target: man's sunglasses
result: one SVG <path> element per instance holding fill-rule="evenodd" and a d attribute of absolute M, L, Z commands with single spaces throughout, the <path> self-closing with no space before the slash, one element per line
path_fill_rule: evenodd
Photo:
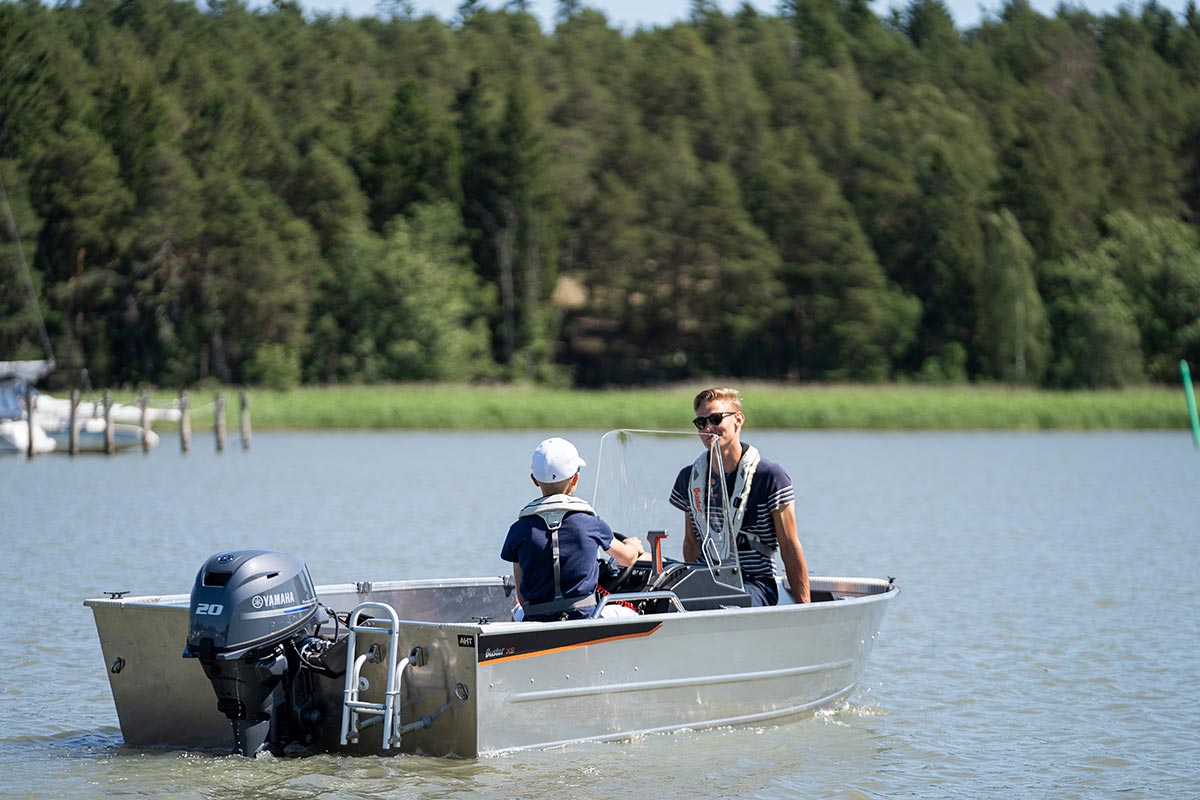
<path fill-rule="evenodd" d="M 692 420 L 693 423 L 698 430 L 703 430 L 707 423 L 715 427 L 721 424 L 725 417 L 739 413 L 736 411 L 726 411 L 724 412 L 716 412 L 707 416 L 697 417 Z"/>

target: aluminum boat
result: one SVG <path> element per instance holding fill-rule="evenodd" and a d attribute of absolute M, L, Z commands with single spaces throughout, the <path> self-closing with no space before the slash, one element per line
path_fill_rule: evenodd
<path fill-rule="evenodd" d="M 515 590 L 512 576 L 347 583 L 315 586 L 302 559 L 279 551 L 245 550 L 215 554 L 201 567 L 190 595 L 89 598 L 123 735 L 128 745 L 228 749 L 250 756 L 259 752 L 408 753 L 469 758 L 505 751 L 635 737 L 647 733 L 793 720 L 844 701 L 863 676 L 888 604 L 900 591 L 891 578 L 812 577 L 810 604 L 797 604 L 783 578 L 777 607 L 751 607 L 741 584 L 735 542 L 719 519 L 704 535 L 704 561 L 689 563 L 667 556 L 660 534 L 647 535 L 653 556 L 626 568 L 602 564 L 604 594 L 593 618 L 545 623 L 513 621 Z M 620 602 L 627 615 L 606 617 L 604 609 Z M 628 466 L 620 463 L 614 473 L 630 479 Z"/>

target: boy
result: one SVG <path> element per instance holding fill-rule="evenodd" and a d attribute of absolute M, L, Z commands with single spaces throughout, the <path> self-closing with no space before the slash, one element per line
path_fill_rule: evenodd
<path fill-rule="evenodd" d="M 586 465 L 573 444 L 559 436 L 542 441 L 533 452 L 530 477 L 543 495 L 526 505 L 508 532 L 500 557 L 512 563 L 518 598 L 528 621 L 550 621 L 589 618 L 594 610 L 599 569 L 597 547 L 627 567 L 645 552 L 638 538 L 617 541 L 610 526 L 601 519 L 587 502 L 574 496 L 579 479 L 579 469 Z"/>

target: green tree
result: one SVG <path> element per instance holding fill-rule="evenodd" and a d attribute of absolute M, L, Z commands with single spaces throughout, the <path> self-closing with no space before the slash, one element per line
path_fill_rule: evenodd
<path fill-rule="evenodd" d="M 38 241 L 38 261 L 46 277 L 51 303 L 62 312 L 67 324 L 55 346 L 60 366 L 70 373 L 87 366 L 96 380 L 105 382 L 127 378 L 122 365 L 114 362 L 113 338 L 127 301 L 133 299 L 127 276 L 122 276 L 122 262 L 132 239 L 127 224 L 135 199 L 121 181 L 119 161 L 102 138 L 81 124 L 68 123 L 60 134 L 50 137 L 39 149 L 29 181 L 31 203 L 43 222 Z"/>
<path fill-rule="evenodd" d="M 495 293 L 478 281 L 462 247 L 461 221 L 452 205 L 441 203 L 417 207 L 411 223 L 396 218 L 388 230 L 382 271 L 390 271 L 389 287 L 380 287 L 393 301 L 390 307 L 394 322 L 382 343 L 387 357 L 386 378 L 394 380 L 427 380 L 466 381 L 495 376 L 486 318 Z"/>
<path fill-rule="evenodd" d="M 921 84 L 900 97 L 879 102 L 861 158 L 846 189 L 890 279 L 922 302 L 922 319 L 915 349 L 901 364 L 908 371 L 928 370 L 941 377 L 966 378 L 949 368 L 975 339 L 976 289 L 984 258 L 983 215 L 990 204 L 996 174 L 994 156 L 984 126 L 965 112 L 954 109 L 944 94 L 934 87 Z"/>
<path fill-rule="evenodd" d="M 1144 378 L 1137 325 L 1129 308 L 1128 292 L 1112 274 L 1112 266 L 1101 257 L 1086 255 L 1055 263 L 1047 271 L 1047 281 L 1056 289 L 1047 310 L 1054 336 L 1054 357 L 1049 374 L 1051 384 L 1063 388 L 1089 387 L 1094 388 L 1120 387 L 1142 382 Z"/>
<path fill-rule="evenodd" d="M 975 295 L 978 307 L 975 346 L 982 374 L 987 377 L 1017 384 L 1039 384 L 1048 364 L 1050 353 L 1050 332 L 1044 307 L 1037 288 L 1034 270 L 1034 252 L 1022 234 L 1018 222 L 1008 210 L 985 216 L 985 257 Z"/>
<path fill-rule="evenodd" d="M 43 338 L 41 318 L 38 306 L 43 291 L 41 273 L 32 267 L 40 222 L 29 203 L 27 186 L 14 161 L 0 159 L 0 360 L 35 360 L 48 358 L 48 342 Z"/>
<path fill-rule="evenodd" d="M 795 133 L 781 141 L 776 162 L 764 161 L 753 182 L 760 187 L 756 193 L 765 203 L 756 213 L 756 221 L 765 230 L 783 260 L 782 277 L 790 303 L 780 320 L 781 332 L 778 374 L 805 379 L 856 379 L 879 380 L 889 377 L 892 362 L 911 345 L 920 308 L 918 301 L 889 284 L 851 208 L 835 182 L 823 172 Z"/>
<path fill-rule="evenodd" d="M 79 114 L 84 101 L 75 77 L 85 74 L 76 54 L 62 35 L 61 17 L 38 3 L 0 3 L 0 158 L 29 158 L 37 142 Z"/>
<path fill-rule="evenodd" d="M 1013 0 L 1002 11 L 1002 24 L 987 25 L 981 33 L 981 42 L 999 68 L 974 89 L 988 98 L 999 169 L 998 204 L 1011 210 L 1020 222 L 1023 232 L 1041 259 L 1054 259 L 1095 246 L 1109 186 L 1104 169 L 1105 153 L 1102 129 L 1106 109 L 1096 107 L 1095 82 L 1098 57 L 1090 30 L 1076 30 L 1067 19 L 1049 20 L 1035 13 L 1025 0 Z"/>
<path fill-rule="evenodd" d="M 1148 18 L 1135 19 L 1126 9 L 1107 19 L 1100 26 L 1100 57 L 1105 68 L 1100 89 L 1105 111 L 1099 118 L 1105 138 L 1105 166 L 1112 197 L 1109 206 L 1127 210 L 1139 216 L 1176 215 L 1182 211 L 1181 190 L 1191 158 L 1181 158 L 1186 131 L 1186 114 L 1189 103 L 1182 90 L 1179 74 L 1163 58 L 1156 48 L 1155 36 L 1168 36 L 1169 32 L 1146 27 L 1162 20 L 1147 7 Z"/>
<path fill-rule="evenodd" d="M 1176 378 L 1179 358 L 1185 358 L 1194 363 L 1200 360 L 1200 233 L 1193 227 L 1168 218 L 1139 219 L 1129 212 L 1120 212 L 1105 219 L 1107 234 L 1097 253 L 1114 266 L 1115 273 L 1129 292 L 1131 309 L 1139 331 L 1143 360 L 1149 379 L 1159 382 L 1170 382 Z"/>
<path fill-rule="evenodd" d="M 688 131 L 691 146 L 703 157 L 713 160 L 719 157 L 719 153 L 706 151 L 710 144 L 719 141 L 714 129 L 719 126 L 719 96 L 715 56 L 693 28 L 679 24 L 667 29 L 641 35 L 636 40 L 638 60 L 630 75 L 632 98 L 639 112 L 641 123 L 652 136 L 668 140 L 676 135 L 678 127 L 682 126 Z"/>
<path fill-rule="evenodd" d="M 121 224 L 130 231 L 130 239 L 117 268 L 125 293 L 120 323 L 112 328 L 113 348 L 119 361 L 127 366 L 121 379 L 146 381 L 157 378 L 179 383 L 189 372 L 181 367 L 193 342 L 184 332 L 190 312 L 186 298 L 190 255 L 197 244 L 204 211 L 200 203 L 199 180 L 182 150 L 182 138 L 171 122 L 170 101 L 156 85 L 146 78 L 134 83 L 119 79 L 109 89 L 98 118 L 100 129 L 119 161 L 122 184 L 132 193 L 133 203 Z"/>
<path fill-rule="evenodd" d="M 442 199 L 451 199 L 456 195 L 453 159 L 454 147 L 446 132 L 439 129 L 414 80 L 402 81 L 396 91 L 387 120 L 376 136 L 367 160 L 364 188 L 371 200 L 371 221 L 376 230 L 381 230 L 394 216 L 405 213 L 412 205 Z"/>
<path fill-rule="evenodd" d="M 494 301 L 494 292 L 477 279 L 464 247 L 462 223 L 455 207 L 445 202 L 415 205 L 409 218 L 397 216 L 389 223 L 385 238 L 364 234 L 347 241 L 334 262 L 334 279 L 323 293 L 309 356 L 309 374 L 325 381 L 468 380 L 493 377 L 496 372 L 491 356 L 487 324 Z"/>
<path fill-rule="evenodd" d="M 263 360 L 286 374 L 297 374 L 305 340 L 310 295 L 308 289 L 318 270 L 318 244 L 310 227 L 292 215 L 289 208 L 262 183 L 240 181 L 231 173 L 217 173 L 204 179 L 202 194 L 207 210 L 199 250 L 203 336 L 197 372 L 200 379 L 213 375 L 225 383 L 244 380 L 261 373 Z M 280 368 L 281 352 L 288 365 Z"/>
<path fill-rule="evenodd" d="M 842 8 L 837 0 L 781 0 L 780 7 L 782 15 L 790 19 L 795 27 L 802 49 L 803 57 L 814 59 L 826 66 L 836 65 L 848 56 L 849 37 L 842 24 Z"/>
<path fill-rule="evenodd" d="M 295 212 L 311 226 L 318 236 L 321 252 L 328 255 L 345 245 L 346 241 L 365 231 L 368 215 L 367 211 L 368 203 L 349 164 L 334 153 L 320 140 L 315 139 L 305 143 L 301 149 L 302 156 L 294 181 L 291 205 Z"/>
<path fill-rule="evenodd" d="M 558 0 L 556 7 L 556 18 L 559 23 L 565 23 L 569 22 L 577 16 L 581 12 L 583 5 L 582 0 Z"/>
<path fill-rule="evenodd" d="M 516 379 L 550 378 L 556 320 L 547 300 L 554 287 L 559 222 L 546 181 L 544 141 L 525 89 L 516 83 L 507 90 L 500 118 L 494 124 L 477 72 L 459 98 L 460 120 L 459 127 L 463 150 L 463 218 L 468 228 L 474 260 L 483 279 L 497 288 L 499 304 L 491 330 L 498 360 Z"/>

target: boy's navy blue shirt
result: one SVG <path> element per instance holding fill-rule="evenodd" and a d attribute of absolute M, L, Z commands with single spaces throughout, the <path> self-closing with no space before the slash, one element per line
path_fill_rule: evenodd
<path fill-rule="evenodd" d="M 582 512 L 569 512 L 564 518 L 558 533 L 560 560 L 560 579 L 563 596 L 570 599 L 583 597 L 594 592 L 599 576 L 598 547 L 606 551 L 612 546 L 613 532 L 610 526 L 597 516 Z M 552 545 L 545 521 L 539 516 L 520 517 L 510 528 L 500 554 L 502 559 L 519 564 L 522 572 L 520 591 L 526 603 L 533 604 L 549 602 L 554 599 L 554 573 Z"/>

